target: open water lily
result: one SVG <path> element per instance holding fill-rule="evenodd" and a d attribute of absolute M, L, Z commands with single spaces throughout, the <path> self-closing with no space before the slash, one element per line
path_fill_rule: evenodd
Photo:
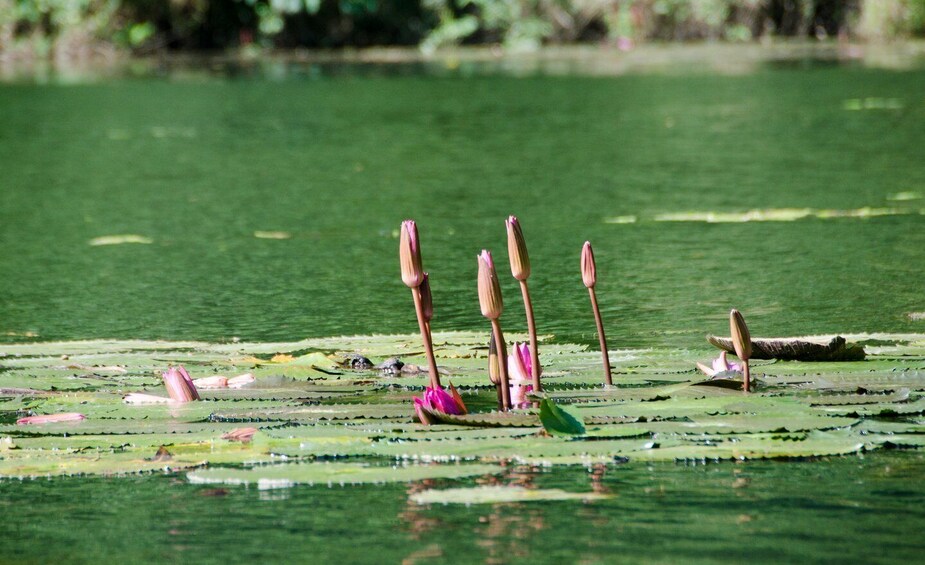
<path fill-rule="evenodd" d="M 714 359 L 712 363 L 712 367 L 708 367 L 701 363 L 697 363 L 697 367 L 705 374 L 711 378 L 724 373 L 741 373 L 743 367 L 738 363 L 727 361 L 727 351 L 721 351 L 717 359 Z"/>
<path fill-rule="evenodd" d="M 420 422 L 428 425 L 433 423 L 424 410 L 439 412 L 451 415 L 458 415 L 467 414 L 468 411 L 463 401 L 455 387 L 451 383 L 447 391 L 442 388 L 429 387 L 425 388 L 424 394 L 420 397 L 413 397 L 415 411 Z"/>

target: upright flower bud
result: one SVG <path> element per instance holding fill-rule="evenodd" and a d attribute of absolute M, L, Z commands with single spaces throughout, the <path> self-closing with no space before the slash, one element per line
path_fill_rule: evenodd
<path fill-rule="evenodd" d="M 497 385 L 500 381 L 500 359 L 498 353 L 494 332 L 492 331 L 490 336 L 489 345 L 489 378 L 491 383 Z"/>
<path fill-rule="evenodd" d="M 750 334 L 743 317 L 738 310 L 732 309 L 730 313 L 730 326 L 731 338 L 737 355 L 741 360 L 746 361 L 751 357 L 752 349 Z"/>
<path fill-rule="evenodd" d="M 407 220 L 402 222 L 400 236 L 400 262 L 402 279 L 403 283 L 409 287 L 414 288 L 420 286 L 423 280 L 424 273 L 423 273 L 417 228 L 414 220 Z"/>
<path fill-rule="evenodd" d="M 479 272 L 478 270 L 478 293 L 482 315 L 490 319 L 498 319 L 502 313 L 503 307 L 500 287 L 490 251 L 483 250 L 478 257 Z"/>
<path fill-rule="evenodd" d="M 593 288 L 596 283 L 596 267 L 592 248 L 590 242 L 587 240 L 584 244 L 581 255 L 581 272 L 584 285 L 588 288 Z"/>
<path fill-rule="evenodd" d="M 529 258 L 521 227 L 518 220 L 515 216 L 510 216 L 506 221 L 508 247 L 508 251 L 512 275 L 515 279 L 523 281 L 529 277 L 531 270 Z"/>
<path fill-rule="evenodd" d="M 419 287 L 421 295 L 422 312 L 425 320 L 429 322 L 432 318 L 433 314 L 433 303 L 429 281 L 429 277 L 428 273 L 424 273 L 422 282 Z"/>

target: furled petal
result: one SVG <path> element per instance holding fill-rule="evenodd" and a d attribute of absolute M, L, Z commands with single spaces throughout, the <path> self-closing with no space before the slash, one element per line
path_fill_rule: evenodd
<path fill-rule="evenodd" d="M 223 376 L 215 375 L 215 376 L 200 378 L 192 381 L 194 385 L 197 389 L 202 388 L 224 388 L 228 387 L 229 378 Z"/>
<path fill-rule="evenodd" d="M 443 389 L 435 388 L 428 388 L 425 392 L 425 397 L 435 409 L 446 414 L 458 415 L 463 412 L 453 397 Z"/>
<path fill-rule="evenodd" d="M 67 422 L 80 421 L 85 419 L 85 415 L 78 413 L 62 413 L 58 414 L 32 416 L 21 418 L 16 421 L 16 425 L 28 425 L 43 424 L 63 422 Z"/>
<path fill-rule="evenodd" d="M 193 400 L 199 400 L 200 398 L 197 390 L 189 374 L 182 365 L 177 368 L 179 372 L 182 377 L 185 384 L 189 389 L 189 393 Z"/>
<path fill-rule="evenodd" d="M 521 407 L 525 404 L 528 404 L 527 395 L 528 393 L 533 391 L 532 385 L 518 384 L 511 385 L 511 402 L 513 407 Z"/>
<path fill-rule="evenodd" d="M 509 382 L 514 383 L 528 382 L 531 378 L 531 374 L 527 365 L 529 362 L 529 350 L 527 350 L 527 363 L 525 363 L 524 357 L 521 352 L 520 344 L 515 343 L 513 347 L 513 352 L 508 357 L 508 362 Z"/>
<path fill-rule="evenodd" d="M 250 373 L 246 373 L 229 379 L 228 378 L 227 387 L 237 389 L 242 388 L 252 383 L 256 380 L 254 376 Z"/>

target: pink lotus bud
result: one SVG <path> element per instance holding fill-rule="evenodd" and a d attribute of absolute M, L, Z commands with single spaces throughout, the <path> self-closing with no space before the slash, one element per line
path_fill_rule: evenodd
<path fill-rule="evenodd" d="M 509 379 L 511 383 L 529 382 L 532 377 L 529 367 L 529 350 L 526 348 L 526 363 L 519 343 L 515 343 L 513 347 L 513 352 L 508 355 L 508 365 Z"/>
<path fill-rule="evenodd" d="M 256 380 L 254 376 L 250 373 L 246 373 L 233 378 L 229 379 L 227 385 L 229 388 L 238 389 L 242 388 L 252 383 Z"/>
<path fill-rule="evenodd" d="M 223 376 L 216 375 L 214 376 L 201 378 L 193 380 L 193 383 L 197 390 L 201 388 L 227 388 L 229 379 Z"/>
<path fill-rule="evenodd" d="M 529 276 L 531 271 L 530 262 L 522 230 L 518 220 L 515 216 L 509 216 L 506 222 L 508 249 L 511 271 L 514 278 L 520 280 L 526 280 Z"/>
<path fill-rule="evenodd" d="M 412 288 L 420 286 L 423 280 L 423 274 L 422 263 L 417 229 L 414 220 L 407 220 L 402 223 L 400 235 L 400 262 L 402 279 L 405 285 Z"/>
<path fill-rule="evenodd" d="M 162 375 L 168 394 L 173 401 L 178 402 L 187 402 L 195 400 L 199 400 L 198 392 L 189 375 L 183 367 L 170 367 Z"/>
<path fill-rule="evenodd" d="M 421 285 L 418 287 L 421 294 L 421 302 L 424 319 L 429 322 L 432 318 L 433 314 L 433 301 L 429 281 L 429 273 L 424 273 Z"/>
<path fill-rule="evenodd" d="M 502 299 L 500 287 L 490 251 L 483 250 L 478 257 L 479 272 L 478 270 L 478 293 L 482 315 L 490 319 L 496 319 L 500 317 L 503 309 Z"/>
<path fill-rule="evenodd" d="M 86 418 L 83 414 L 77 413 L 61 413 L 57 414 L 32 416 L 21 418 L 16 421 L 16 425 L 32 425 L 65 422 L 71 422 L 84 420 Z"/>
<path fill-rule="evenodd" d="M 581 255 L 581 270 L 583 283 L 588 288 L 593 288 L 596 283 L 596 267 L 592 248 L 590 242 L 586 241 L 584 244 Z"/>

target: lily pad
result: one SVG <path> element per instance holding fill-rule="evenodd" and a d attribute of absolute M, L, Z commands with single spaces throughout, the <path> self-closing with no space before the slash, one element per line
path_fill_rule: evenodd
<path fill-rule="evenodd" d="M 470 488 L 441 489 L 443 490 L 432 489 L 412 494 L 410 500 L 420 505 L 433 504 L 488 504 L 541 501 L 589 501 L 610 498 L 607 494 L 588 492 L 578 493 L 555 489 L 529 489 L 518 486 L 481 486 Z"/>
<path fill-rule="evenodd" d="M 394 482 L 407 482 L 428 479 L 448 479 L 491 474 L 501 472 L 501 467 L 490 465 L 419 465 L 415 464 L 392 466 L 378 466 L 356 463 L 345 463 L 324 462 L 320 463 L 298 463 L 260 466 L 248 469 L 217 468 L 191 472 L 186 475 L 190 483 L 199 484 L 256 485 L 259 489 L 286 488 L 297 484 L 348 485 Z"/>

